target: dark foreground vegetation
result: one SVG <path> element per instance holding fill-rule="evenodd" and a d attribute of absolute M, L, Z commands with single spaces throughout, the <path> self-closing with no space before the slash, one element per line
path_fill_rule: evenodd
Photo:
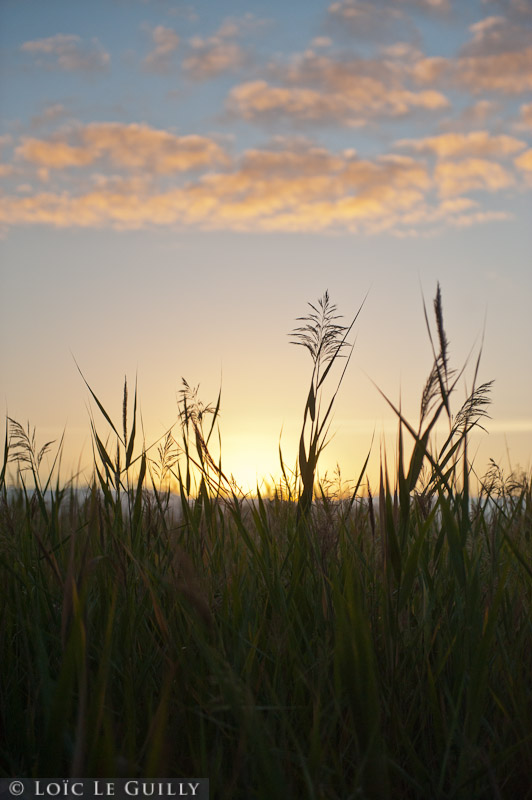
<path fill-rule="evenodd" d="M 0 775 L 18 777 L 210 777 L 211 797 L 220 800 L 296 798 L 417 798 L 421 800 L 532 797 L 532 490 L 527 476 L 505 478 L 494 464 L 472 500 L 467 445 L 469 431 L 485 414 L 489 384 L 475 388 L 455 415 L 449 402 L 457 377 L 450 372 L 438 291 L 434 364 L 422 397 L 419 427 L 414 428 L 399 415 L 397 474 L 382 465 L 380 485 L 368 493 L 364 472 L 346 497 L 313 485 L 330 406 L 319 401 L 330 367 L 342 354 L 348 329 L 338 325 L 326 295 L 293 336 L 311 352 L 314 370 L 306 407 L 296 476 L 287 472 L 268 497 L 246 498 L 239 494 L 210 450 L 219 405 L 204 407 L 186 383 L 182 392 L 179 445 L 171 433 L 151 452 L 138 445 L 136 398 L 129 409 L 125 386 L 123 419 L 116 425 L 93 394 L 106 434 L 91 420 L 94 442 L 94 481 L 85 491 L 57 482 L 57 463 L 43 476 L 45 446 L 38 448 L 31 430 L 9 421 L 0 486 Z M 436 450 L 429 441 L 439 415 L 449 419 L 449 438 Z M 180 507 L 170 504 L 169 478 L 180 496 Z"/>

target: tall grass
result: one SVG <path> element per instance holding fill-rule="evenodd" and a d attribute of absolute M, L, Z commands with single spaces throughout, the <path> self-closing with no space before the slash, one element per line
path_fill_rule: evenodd
<path fill-rule="evenodd" d="M 180 398 L 180 424 L 152 448 L 138 439 L 136 392 L 132 404 L 125 384 L 122 419 L 114 422 L 91 389 L 99 418 L 90 420 L 94 445 L 94 479 L 84 492 L 57 480 L 61 443 L 47 475 L 42 455 L 52 444 L 39 445 L 32 430 L 8 421 L 0 483 L 1 654 L 0 705 L 0 774 L 6 776 L 65 777 L 209 777 L 214 798 L 421 798 L 532 798 L 532 625 L 532 489 L 528 477 L 505 476 L 493 465 L 472 502 L 467 442 L 469 432 L 485 418 L 488 384 L 475 388 L 478 359 L 471 393 L 455 414 L 452 408 L 458 373 L 451 372 L 439 290 L 435 302 L 434 360 L 421 401 L 419 424 L 410 424 L 398 409 L 397 474 L 383 461 L 378 492 L 338 499 L 303 478 L 301 489 L 280 487 L 251 501 L 238 492 L 211 451 L 221 402 L 202 406 L 196 391 L 185 383 Z M 449 422 L 449 436 L 439 449 L 431 445 L 431 432 L 442 414 Z M 169 478 L 179 489 L 180 508 L 170 501 Z M 310 389 L 316 399 L 321 380 L 315 370 Z M 312 416 L 308 399 L 305 414 L 318 432 L 324 431 Z M 405 436 L 413 439 L 412 455 L 406 460 Z M 331 341 L 343 343 L 345 330 L 336 330 Z M 316 311 L 332 311 L 326 297 Z M 19 475 L 10 482 L 11 463 Z"/>
<path fill-rule="evenodd" d="M 317 464 L 321 453 L 327 443 L 327 438 L 333 406 L 353 351 L 352 345 L 334 392 L 324 411 L 322 407 L 323 393 L 323 385 L 336 362 L 343 357 L 343 349 L 349 346 L 346 340 L 362 308 L 362 304 L 350 325 L 346 326 L 339 324 L 340 315 L 336 314 L 336 306 L 331 304 L 327 290 L 316 306 L 309 302 L 310 310 L 308 316 L 297 319 L 305 324 L 297 326 L 292 332 L 291 343 L 302 346 L 308 350 L 311 356 L 313 365 L 309 391 L 304 409 L 302 429 L 299 442 L 298 463 L 302 488 L 299 494 L 298 505 L 298 519 L 307 518 L 311 509 Z"/>

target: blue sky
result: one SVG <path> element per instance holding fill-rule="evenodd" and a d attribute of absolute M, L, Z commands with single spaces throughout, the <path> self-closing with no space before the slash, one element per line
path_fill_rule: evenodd
<path fill-rule="evenodd" d="M 532 180 L 532 4 L 527 0 L 456 3 L 451 0 L 332 0 L 328 2 L 176 2 L 172 0 L 117 0 L 106 2 L 4 0 L 0 13 L 0 180 L 2 383 L 7 413 L 22 421 L 29 419 L 46 439 L 59 434 L 66 423 L 68 463 L 89 450 L 86 396 L 72 353 L 97 392 L 119 413 L 123 374 L 138 375 L 147 438 L 158 436 L 175 418 L 175 396 L 183 376 L 211 400 L 223 382 L 222 430 L 227 468 L 244 481 L 275 471 L 281 428 L 287 461 L 293 458 L 309 372 L 304 353 L 289 345 L 286 335 L 299 315 L 328 288 L 341 313 L 350 316 L 370 290 L 357 330 L 357 345 L 339 401 L 324 468 L 332 469 L 337 460 L 349 475 L 362 463 L 374 431 L 393 442 L 393 420 L 371 379 L 415 417 L 432 357 L 423 322 L 422 292 L 429 303 L 440 281 L 451 351 L 458 367 L 485 330 L 481 380 L 495 379 L 489 436 L 478 437 L 478 471 L 491 458 L 528 467 L 532 440 L 530 194 Z M 468 387 L 459 386 L 458 407 Z"/>

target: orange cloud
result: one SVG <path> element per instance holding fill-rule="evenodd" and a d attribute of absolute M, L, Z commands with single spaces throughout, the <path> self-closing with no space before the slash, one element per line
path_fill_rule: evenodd
<path fill-rule="evenodd" d="M 442 162 L 437 164 L 434 175 L 440 194 L 444 196 L 462 195 L 472 191 L 480 190 L 493 192 L 510 187 L 515 183 L 514 177 L 498 163 L 478 158 L 467 158 L 456 162 Z"/>
<path fill-rule="evenodd" d="M 49 169 L 62 169 L 73 166 L 84 166 L 90 164 L 95 159 L 96 155 L 83 147 L 74 147 L 63 141 L 43 140 L 28 137 L 15 151 L 18 158 Z"/>
<path fill-rule="evenodd" d="M 450 63 L 448 59 L 441 57 L 418 57 L 410 67 L 410 72 L 414 80 L 419 83 L 428 84 L 435 84 L 448 73 Z"/>
<path fill-rule="evenodd" d="M 366 58 L 320 52 L 310 49 L 282 63 L 278 60 L 269 65 L 267 77 L 243 82 L 232 89 L 227 97 L 227 108 L 233 114 L 246 120 L 271 124 L 283 120 L 298 124 L 341 124 L 358 127 L 373 119 L 405 116 L 419 111 L 440 112 L 451 107 L 442 87 L 456 88 L 475 94 L 487 92 L 513 94 L 532 89 L 532 47 L 528 30 L 502 17 L 489 17 L 470 27 L 471 39 L 455 57 L 427 57 L 416 47 L 406 41 L 395 40 L 393 45 L 381 49 L 378 57 Z M 385 12 L 387 20 L 404 19 L 399 0 L 393 7 L 354 0 L 343 0 L 329 5 L 329 15 L 354 24 L 357 28 Z M 463 114 L 462 122 L 483 124 L 496 107 L 492 100 L 483 98 Z M 412 0 L 413 4 L 442 11 L 448 4 L 436 0 L 416 3 Z"/>
<path fill-rule="evenodd" d="M 532 172 L 532 149 L 528 149 L 527 151 L 522 154 L 522 155 L 515 159 L 515 164 L 518 168 L 527 172 Z"/>
<path fill-rule="evenodd" d="M 347 99 L 327 96 L 313 89 L 271 87 L 263 80 L 259 80 L 242 84 L 231 90 L 228 102 L 230 110 L 245 119 L 250 120 L 260 117 L 277 116 L 283 113 L 303 120 L 316 120 L 326 117 L 341 117 L 345 115 L 347 110 Z"/>
<path fill-rule="evenodd" d="M 500 16 L 491 16 L 481 20 L 470 27 L 471 39 L 454 58 L 434 57 L 418 57 L 410 67 L 411 76 L 417 83 L 434 85 L 451 85 L 475 94 L 490 92 L 495 93 L 518 94 L 532 90 L 532 50 L 530 26 L 515 24 L 508 18 Z"/>
<path fill-rule="evenodd" d="M 227 105 L 231 112 L 248 120 L 272 119 L 281 117 L 303 122 L 336 122 L 351 125 L 362 125 L 370 118 L 378 116 L 404 116 L 416 109 L 435 111 L 449 107 L 448 100 L 439 92 L 432 90 L 414 92 L 400 86 L 390 86 L 378 77 L 351 72 L 347 69 L 336 70 L 329 60 L 319 58 L 326 72 L 321 76 L 323 85 L 318 88 L 299 86 L 273 86 L 262 80 L 243 83 L 230 91 Z"/>
<path fill-rule="evenodd" d="M 423 202 L 431 181 L 424 167 L 404 156 L 386 156 L 373 161 L 359 159 L 352 151 L 336 154 L 304 142 L 279 141 L 276 147 L 262 150 L 250 150 L 228 171 L 208 174 L 177 188 L 162 190 L 151 183 L 95 176 L 93 188 L 80 194 L 41 192 L 29 197 L 3 197 L 0 206 L 0 221 L 6 224 L 45 224 L 61 227 L 68 226 L 134 228 L 156 225 L 193 226 L 205 229 L 260 230 L 357 230 L 404 214 Z"/>
<path fill-rule="evenodd" d="M 186 171 L 225 162 L 226 156 L 220 145 L 210 138 L 198 135 L 177 136 L 166 131 L 154 129 L 147 125 L 111 123 L 94 123 L 71 130 L 60 137 L 46 140 L 26 139 L 16 150 L 16 157 L 47 169 L 62 169 L 73 166 L 86 166 L 106 156 L 114 166 L 131 170 L 145 170 L 159 175 Z M 67 138 L 77 142 L 72 145 Z"/>
<path fill-rule="evenodd" d="M 525 25 L 516 25 L 507 18 L 500 16 L 490 16 L 469 27 L 473 38 L 462 50 L 453 68 L 453 80 L 459 85 L 468 89 L 474 93 L 489 91 L 516 94 L 532 90 L 532 47 L 529 28 Z"/>
<path fill-rule="evenodd" d="M 448 133 L 420 139 L 404 139 L 397 142 L 397 146 L 408 148 L 417 152 L 432 153 L 442 159 L 465 156 L 488 156 L 503 157 L 512 155 L 526 147 L 526 143 L 508 135 L 492 135 L 486 131 L 474 131 L 466 134 L 458 133 Z"/>
<path fill-rule="evenodd" d="M 456 66 L 455 74 L 457 83 L 475 93 L 486 91 L 501 92 L 517 94 L 532 90 L 532 46 L 521 51 L 515 52 L 506 52 L 492 55 L 464 58 L 460 58 Z"/>
<path fill-rule="evenodd" d="M 133 153 L 132 144 L 115 138 L 112 126 L 88 126 L 80 132 L 89 153 L 106 153 L 115 165 L 127 166 L 126 176 L 95 173 L 78 185 L 61 183 L 61 191 L 36 191 L 30 196 L 5 196 L 0 199 L 0 223 L 7 226 L 40 224 L 61 227 L 113 227 L 119 229 L 134 229 L 156 226 L 210 230 L 259 231 L 348 231 L 376 234 L 386 231 L 400 235 L 429 233 L 444 224 L 463 226 L 503 218 L 502 212 L 486 212 L 476 201 L 462 195 L 466 192 L 479 189 L 494 191 L 512 184 L 514 178 L 497 164 L 478 158 L 438 162 L 433 176 L 425 163 L 414 157 L 392 153 L 372 159 L 359 158 L 354 150 L 334 152 L 303 139 L 277 138 L 270 147 L 250 149 L 234 162 L 225 161 L 223 170 L 216 170 L 209 164 L 209 171 L 176 186 L 167 187 L 168 163 L 154 161 L 151 148 L 146 153 L 140 141 Z M 431 199 L 435 188 L 443 199 L 435 205 Z M 123 150 L 120 157 L 113 151 L 121 141 Z M 156 158 L 161 158 L 159 147 Z"/>
<path fill-rule="evenodd" d="M 98 40 L 94 39 L 89 43 L 84 43 L 79 36 L 72 34 L 57 34 L 51 37 L 26 42 L 21 45 L 21 50 L 35 56 L 39 65 L 57 68 L 66 71 L 98 71 L 107 68 L 110 62 L 110 56 L 102 47 Z"/>
<path fill-rule="evenodd" d="M 130 169 L 151 170 L 159 174 L 186 171 L 226 161 L 226 156 L 220 145 L 210 138 L 198 135 L 177 136 L 166 131 L 154 129 L 146 125 L 133 124 L 125 125 L 118 123 L 95 123 L 85 127 L 82 134 L 83 141 L 90 150 L 108 156 L 114 164 Z"/>

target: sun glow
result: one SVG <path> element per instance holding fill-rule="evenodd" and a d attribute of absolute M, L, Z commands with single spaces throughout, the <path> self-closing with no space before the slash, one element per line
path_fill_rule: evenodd
<path fill-rule="evenodd" d="M 228 435 L 223 441 L 223 451 L 222 468 L 227 477 L 233 477 L 238 488 L 245 493 L 256 494 L 258 488 L 262 494 L 268 494 L 281 479 L 282 474 L 278 449 L 276 450 L 275 441 L 266 432 L 247 435 L 243 433 Z M 292 474 L 286 467 L 287 473 Z"/>

